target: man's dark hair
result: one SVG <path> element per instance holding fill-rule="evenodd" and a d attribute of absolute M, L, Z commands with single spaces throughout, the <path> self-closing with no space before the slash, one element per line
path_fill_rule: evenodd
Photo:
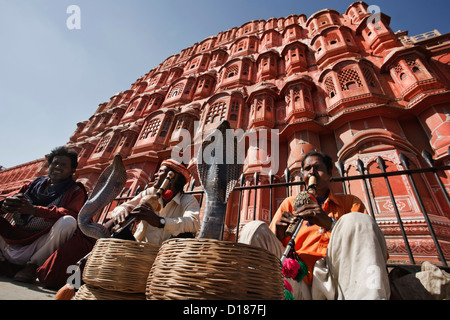
<path fill-rule="evenodd" d="M 312 156 L 316 156 L 320 158 L 325 165 L 327 169 L 328 174 L 332 174 L 333 165 L 331 157 L 323 153 L 316 151 L 309 151 L 304 157 L 301 164 L 302 164 L 302 168 L 304 167 L 304 163 L 307 158 Z"/>
<path fill-rule="evenodd" d="M 187 183 L 186 179 L 182 174 L 178 173 L 178 177 L 179 177 L 174 184 L 174 187 L 182 193 L 183 193 L 184 190 L 183 189 L 186 183 Z M 180 162 L 180 163 L 183 167 L 187 168 L 187 166 L 184 162 Z"/>
<path fill-rule="evenodd" d="M 186 180 L 184 176 L 180 174 L 179 173 L 178 178 L 174 184 L 174 187 L 181 192 L 183 192 L 183 189 L 186 183 Z"/>
<path fill-rule="evenodd" d="M 78 157 L 77 153 L 73 150 L 67 147 L 63 146 L 54 149 L 46 156 L 47 160 L 47 163 L 50 165 L 52 162 L 54 157 L 57 156 L 66 156 L 70 158 L 71 162 L 71 168 L 76 169 L 78 165 L 78 160 L 77 162 Z"/>

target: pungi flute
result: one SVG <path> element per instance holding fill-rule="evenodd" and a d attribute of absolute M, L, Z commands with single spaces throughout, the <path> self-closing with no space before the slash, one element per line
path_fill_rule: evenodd
<path fill-rule="evenodd" d="M 300 192 L 296 197 L 293 202 L 293 207 L 295 211 L 303 205 L 315 202 L 316 191 L 317 185 L 316 176 L 311 176 L 308 181 L 307 190 Z M 295 240 L 303 223 L 303 219 L 297 219 L 295 222 L 289 225 L 286 231 L 286 234 L 291 237 L 281 259 L 281 266 L 285 260 L 293 248 L 295 251 Z"/>
<path fill-rule="evenodd" d="M 141 204 L 145 203 L 150 205 L 155 212 L 159 212 L 161 209 L 161 205 L 159 202 L 160 197 L 166 198 L 167 194 L 171 190 L 166 190 L 170 182 L 175 176 L 174 172 L 169 171 L 167 175 L 160 188 L 154 193 L 156 194 L 148 195 L 141 200 Z M 132 217 L 128 219 L 122 224 L 115 225 L 112 229 L 111 236 L 113 237 L 118 234 L 130 225 L 136 221 L 136 217 Z"/>

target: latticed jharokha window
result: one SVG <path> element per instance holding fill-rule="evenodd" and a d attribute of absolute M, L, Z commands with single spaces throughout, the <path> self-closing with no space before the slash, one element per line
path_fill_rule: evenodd
<path fill-rule="evenodd" d="M 402 80 L 406 78 L 406 74 L 403 72 L 403 68 L 399 62 L 394 68 L 394 71 L 397 76 L 400 80 Z"/>
<path fill-rule="evenodd" d="M 179 84 L 175 85 L 170 92 L 168 97 L 171 98 L 175 97 L 181 94 L 183 89 L 184 85 L 183 83 Z"/>
<path fill-rule="evenodd" d="M 162 99 L 161 97 L 157 97 L 153 99 L 153 103 L 152 104 L 153 106 L 157 106 L 161 104 Z"/>
<path fill-rule="evenodd" d="M 301 97 L 300 94 L 300 88 L 299 86 L 295 86 L 293 89 L 293 94 L 294 104 L 298 103 L 299 102 Z"/>
<path fill-rule="evenodd" d="M 414 73 L 420 71 L 420 69 L 419 65 L 416 60 L 417 59 L 411 58 L 413 57 L 409 57 L 405 59 L 407 64 Z"/>
<path fill-rule="evenodd" d="M 394 68 L 394 70 L 397 75 L 401 73 L 403 70 L 402 66 L 398 63 Z"/>
<path fill-rule="evenodd" d="M 338 73 L 338 78 L 342 91 L 345 91 L 355 89 L 363 86 L 361 80 L 357 71 L 353 69 L 345 69 Z"/>
<path fill-rule="evenodd" d="M 331 77 L 327 77 L 324 82 L 326 91 L 329 97 L 332 98 L 336 95 L 336 92 L 334 83 Z"/>
<path fill-rule="evenodd" d="M 178 120 L 176 125 L 175 128 L 176 130 L 181 129 L 189 129 L 191 127 L 192 121 L 189 117 L 183 116 L 181 116 Z"/>
<path fill-rule="evenodd" d="M 171 118 L 167 118 L 164 122 L 161 129 L 160 135 L 161 137 L 165 137 L 166 136 L 171 124 L 172 120 Z"/>
<path fill-rule="evenodd" d="M 256 101 L 255 106 L 256 104 L 256 110 L 257 112 L 262 111 L 263 107 L 263 99 L 261 98 L 257 98 Z"/>
<path fill-rule="evenodd" d="M 95 153 L 99 153 L 104 150 L 104 149 L 108 144 L 111 138 L 111 136 L 105 136 L 100 142 L 98 145 L 96 151 L 95 149 Z"/>
<path fill-rule="evenodd" d="M 239 70 L 239 67 L 237 65 L 233 65 L 231 66 L 226 68 L 225 77 L 226 78 L 231 78 L 237 75 Z"/>
<path fill-rule="evenodd" d="M 193 86 L 193 83 L 192 82 L 188 82 L 184 90 L 184 94 L 188 95 L 190 92 Z"/>
<path fill-rule="evenodd" d="M 243 69 L 242 74 L 246 76 L 249 74 L 250 65 L 247 63 L 246 62 L 243 66 Z"/>
<path fill-rule="evenodd" d="M 191 64 L 190 69 L 191 69 L 195 68 L 198 64 L 200 60 L 200 58 L 196 58 L 198 59 L 193 60 Z"/>
<path fill-rule="evenodd" d="M 231 105 L 230 116 L 230 120 L 233 121 L 237 121 L 239 112 L 239 102 L 237 101 L 233 101 Z"/>
<path fill-rule="evenodd" d="M 200 80 L 199 83 L 198 88 L 203 88 L 201 87 L 208 88 L 211 81 L 209 80 L 211 79 L 209 79 L 204 78 Z"/>
<path fill-rule="evenodd" d="M 140 140 L 146 139 L 146 138 L 155 136 L 160 127 L 161 121 L 160 119 L 154 119 L 149 122 L 146 125 L 143 130 L 141 135 Z"/>
<path fill-rule="evenodd" d="M 238 44 L 237 51 L 240 51 L 244 50 L 244 49 L 246 45 L 246 41 L 242 41 Z"/>
<path fill-rule="evenodd" d="M 226 103 L 224 102 L 215 102 L 210 108 L 206 117 L 206 122 L 204 123 L 208 124 L 225 119 L 226 111 Z"/>
<path fill-rule="evenodd" d="M 362 71 L 365 79 L 369 86 L 374 87 L 376 87 L 376 81 L 372 72 L 367 68 L 363 68 Z"/>
<path fill-rule="evenodd" d="M 160 80 L 162 76 L 160 75 L 158 75 L 152 79 L 150 83 L 150 87 L 157 85 Z"/>
<path fill-rule="evenodd" d="M 113 151 L 117 144 L 119 140 L 119 136 L 115 135 L 112 140 L 110 144 L 109 145 L 108 149 L 106 151 L 109 153 Z"/>

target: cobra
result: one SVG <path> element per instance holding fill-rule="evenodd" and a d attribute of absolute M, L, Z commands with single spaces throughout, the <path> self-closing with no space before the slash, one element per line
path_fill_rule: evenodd
<path fill-rule="evenodd" d="M 197 164 L 200 182 L 204 190 L 206 196 L 206 200 L 202 224 L 198 238 L 206 238 L 222 240 L 227 204 L 230 195 L 242 171 L 243 165 L 237 162 L 237 138 L 227 139 L 226 131 L 231 129 L 229 122 L 225 120 L 219 124 L 216 130 L 206 138 L 203 142 L 199 152 L 203 154 L 207 149 L 212 153 L 208 155 L 211 160 L 209 163 L 204 162 Z M 233 163 L 227 163 L 227 153 L 234 149 L 233 159 Z M 222 139 L 217 139 L 219 135 Z"/>
<path fill-rule="evenodd" d="M 115 155 L 111 164 L 103 170 L 97 182 L 92 193 L 78 214 L 78 224 L 80 229 L 85 235 L 96 239 L 103 238 L 107 238 L 111 237 L 110 231 L 102 224 L 93 222 L 93 216 L 108 204 L 113 201 L 125 186 L 127 177 L 125 168 L 120 155 Z"/>

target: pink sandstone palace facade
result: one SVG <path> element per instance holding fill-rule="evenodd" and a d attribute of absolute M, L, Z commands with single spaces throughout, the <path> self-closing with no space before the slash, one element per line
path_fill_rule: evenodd
<path fill-rule="evenodd" d="M 400 159 L 401 153 L 407 156 L 413 168 L 428 167 L 421 154 L 424 149 L 431 154 L 437 165 L 450 166 L 449 148 L 450 142 L 450 34 L 441 35 L 437 31 L 412 38 L 405 32 L 394 33 L 389 26 L 390 18 L 383 13 L 378 24 L 369 23 L 371 15 L 365 2 L 355 2 L 343 13 L 328 9 L 319 11 L 309 17 L 298 15 L 249 22 L 206 39 L 170 57 L 132 84 L 130 88 L 111 97 L 109 101 L 102 103 L 89 119 L 80 123 L 67 144 L 79 152 L 79 167 L 75 176 L 91 191 L 99 175 L 117 153 L 122 155 L 128 176 L 125 194 L 132 194 L 148 185 L 162 160 L 171 156 L 171 151 L 179 142 L 180 129 L 188 130 L 193 137 L 192 146 L 200 142 L 202 134 L 215 128 L 221 120 L 228 120 L 232 127 L 244 130 L 278 130 L 278 171 L 273 174 L 274 183 L 286 182 L 285 169 L 289 169 L 291 181 L 299 180 L 301 158 L 307 152 L 316 148 L 342 163 L 347 176 L 359 175 L 357 163 L 361 161 L 369 174 L 380 172 L 375 158 L 383 157 L 389 171 L 403 170 Z M 370 178 L 367 193 L 361 180 L 350 180 L 344 183 L 347 191 L 360 197 L 367 206 L 371 203 L 376 218 L 387 238 L 391 258 L 403 259 L 406 255 L 389 195 L 382 178 Z M 410 182 L 405 176 L 391 176 L 389 180 L 414 253 L 426 259 L 435 260 L 436 253 Z M 240 221 L 241 225 L 255 218 L 267 221 L 286 195 L 286 188 L 275 189 L 271 200 L 267 188 L 243 192 L 241 201 L 238 191 L 232 194 L 228 207 L 224 239 L 232 239 L 236 229 L 239 202 L 241 202 Z M 423 173 L 413 177 L 446 257 L 450 257 L 450 209 L 432 173 Z M 11 192 L 36 176 L 46 174 L 44 158 L 0 171 L 0 193 Z M 256 162 L 244 166 L 244 185 L 253 185 L 255 172 L 260 172 L 266 164 L 259 158 Z M 450 172 L 444 170 L 438 174 L 446 188 L 450 190 Z M 336 193 L 344 192 L 342 183 L 332 183 Z M 192 176 L 197 177 L 194 158 L 189 164 Z M 259 184 L 268 184 L 269 176 L 259 175 Z"/>

